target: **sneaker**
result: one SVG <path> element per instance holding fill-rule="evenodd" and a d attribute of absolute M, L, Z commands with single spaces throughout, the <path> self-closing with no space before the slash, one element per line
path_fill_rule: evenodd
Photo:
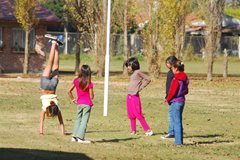
<path fill-rule="evenodd" d="M 161 136 L 162 139 L 165 139 L 174 138 L 174 135 L 170 134 L 165 135 L 167 136 Z"/>
<path fill-rule="evenodd" d="M 77 142 L 79 140 L 75 137 L 72 137 L 71 140 L 73 142 Z"/>
<path fill-rule="evenodd" d="M 145 132 L 145 136 L 152 136 L 153 135 L 153 131 L 152 130 L 148 130 L 150 131 Z"/>
<path fill-rule="evenodd" d="M 129 134 L 132 135 L 136 135 L 138 134 L 134 131 L 133 131 Z"/>
<path fill-rule="evenodd" d="M 78 143 L 89 144 L 91 143 L 91 141 L 84 139 L 82 139 L 78 138 L 77 141 Z"/>
<path fill-rule="evenodd" d="M 54 40 L 57 40 L 57 36 L 54 36 L 50 34 L 45 34 L 44 37 Z"/>
<path fill-rule="evenodd" d="M 50 39 L 50 42 L 55 43 L 55 42 L 60 46 L 64 45 L 63 44 L 63 36 L 62 35 L 54 36 L 50 34 L 45 34 L 45 37 Z"/>

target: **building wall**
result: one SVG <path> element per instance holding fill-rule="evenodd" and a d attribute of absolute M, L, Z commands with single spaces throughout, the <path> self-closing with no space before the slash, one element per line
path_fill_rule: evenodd
<path fill-rule="evenodd" d="M 3 73 L 18 72 L 20 73 L 23 72 L 24 52 L 22 52 L 14 51 L 14 48 L 12 48 L 12 28 L 17 27 L 19 27 L 13 24 L 0 24 L 2 28 L 2 34 L 3 46 L 0 50 L 0 69 Z M 40 72 L 42 71 L 42 67 L 45 61 L 45 56 L 38 54 L 40 49 L 36 49 L 35 52 L 30 54 L 29 63 L 29 73 L 35 73 Z M 44 39 L 44 35 L 46 32 L 46 26 L 42 26 L 40 25 L 35 29 L 36 41 L 36 46 L 41 46 L 37 48 L 44 48 L 44 43 L 45 45 Z"/>

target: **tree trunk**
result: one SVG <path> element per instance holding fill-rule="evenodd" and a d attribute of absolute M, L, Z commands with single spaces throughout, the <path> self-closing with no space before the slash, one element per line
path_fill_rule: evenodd
<path fill-rule="evenodd" d="M 149 4 L 149 13 L 148 13 L 151 18 L 149 21 L 149 26 L 150 28 L 147 35 L 146 46 L 147 50 L 148 66 L 148 70 L 152 77 L 153 76 L 155 78 L 159 78 L 161 69 L 160 65 L 159 50 L 160 48 L 158 47 L 159 35 L 159 27 L 158 20 L 155 21 L 155 23 L 153 23 L 153 19 L 154 15 L 152 15 L 152 4 Z"/>
<path fill-rule="evenodd" d="M 104 76 L 105 62 L 106 43 L 106 18 L 107 2 L 106 0 L 102 0 L 102 8 L 99 10 L 102 10 L 102 16 L 99 16 L 98 21 L 97 37 L 98 37 L 97 45 L 98 49 L 96 60 L 97 66 L 97 76 L 101 77 Z"/>
<path fill-rule="evenodd" d="M 222 22 L 223 10 L 225 1 L 224 0 L 220 0 L 214 1 L 215 0 L 210 0 L 208 3 L 209 6 L 208 11 L 208 15 L 204 15 L 207 17 L 208 25 L 208 34 L 206 37 L 206 48 L 207 52 L 208 64 L 207 79 L 208 81 L 212 81 L 212 80 L 214 57 L 217 52 L 221 37 Z"/>
<path fill-rule="evenodd" d="M 128 1 L 130 0 L 125 0 L 125 4 L 124 15 L 124 62 L 126 62 L 129 57 L 128 44 L 128 33 L 127 29 L 128 23 Z M 123 65 L 123 75 L 127 75 L 128 73 L 126 66 L 125 68 L 123 63 Z"/>
<path fill-rule="evenodd" d="M 29 59 L 29 39 L 30 31 L 25 31 L 25 47 L 24 58 L 23 73 L 26 74 L 28 73 Z"/>
<path fill-rule="evenodd" d="M 80 45 L 80 36 L 81 38 L 79 31 L 77 31 L 77 42 L 76 46 L 75 61 L 75 75 L 78 75 L 79 74 L 80 62 L 80 48 L 81 50 Z"/>
<path fill-rule="evenodd" d="M 185 14 L 179 18 L 179 20 L 180 18 L 179 23 L 176 28 L 176 34 L 175 39 L 176 43 L 175 41 L 176 45 L 176 52 L 177 56 L 181 58 L 183 57 L 183 53 L 185 38 Z"/>

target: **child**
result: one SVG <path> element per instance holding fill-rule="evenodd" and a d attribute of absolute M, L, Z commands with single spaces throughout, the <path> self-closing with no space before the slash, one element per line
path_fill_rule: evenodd
<path fill-rule="evenodd" d="M 43 126 L 46 113 L 49 114 L 48 110 L 49 112 L 53 111 L 50 116 L 58 116 L 58 118 L 60 125 L 62 135 L 65 135 L 64 125 L 62 115 L 60 110 L 58 106 L 58 102 L 56 93 L 56 89 L 58 84 L 59 70 L 59 56 L 58 47 L 61 43 L 59 37 L 55 37 L 48 35 L 44 37 L 50 38 L 51 46 L 51 48 L 48 61 L 46 66 L 43 72 L 40 82 L 41 94 L 43 95 L 39 98 L 42 100 L 42 110 L 40 116 L 40 132 L 39 130 L 40 135 L 43 135 Z"/>
<path fill-rule="evenodd" d="M 126 101 L 128 117 L 129 117 L 131 125 L 131 135 L 135 135 L 137 131 L 136 130 L 136 118 L 138 119 L 141 124 L 143 129 L 144 129 L 146 137 L 147 136 L 151 136 L 153 133 L 146 121 L 144 116 L 143 116 L 140 98 L 139 96 L 139 92 L 149 84 L 151 80 L 150 79 L 149 77 L 144 74 L 140 71 L 140 65 L 137 59 L 137 58 L 132 57 L 134 58 L 130 58 L 126 61 L 125 65 L 128 69 L 128 71 L 132 72 L 131 78 L 130 79 L 130 83 L 128 89 L 128 93 Z"/>
<path fill-rule="evenodd" d="M 178 60 L 173 64 L 172 68 L 173 74 L 174 72 L 174 77 L 171 84 L 168 94 L 165 101 L 169 104 L 170 104 L 170 110 L 172 110 L 172 114 L 173 130 L 175 138 L 174 144 L 177 145 L 182 145 L 183 143 L 183 136 L 182 117 L 182 113 L 184 108 L 185 102 L 185 95 L 188 94 L 188 87 L 189 81 L 187 76 L 184 72 L 184 65 L 182 61 Z"/>
<path fill-rule="evenodd" d="M 169 70 L 167 74 L 166 85 L 166 94 L 165 98 L 167 97 L 169 90 L 172 80 L 174 77 L 174 75 L 171 68 L 172 68 L 173 62 L 174 64 L 177 60 L 178 59 L 174 56 L 170 56 L 166 59 L 165 63 L 166 61 L 166 66 Z M 172 111 L 170 107 L 168 109 L 168 122 L 169 120 L 168 134 L 165 136 L 160 137 L 163 139 L 170 138 L 174 138 L 173 124 L 171 123 L 173 123 L 172 120 Z"/>
<path fill-rule="evenodd" d="M 94 98 L 93 85 L 91 81 L 91 70 L 89 66 L 87 65 L 82 65 L 78 78 L 74 79 L 73 83 L 68 92 L 69 96 L 76 105 L 77 103 L 77 116 L 74 127 L 72 141 L 78 142 L 81 143 L 91 143 L 91 141 L 85 139 L 85 134 L 87 126 L 88 121 L 90 116 L 91 108 L 93 105 L 92 99 Z M 77 101 L 73 96 L 72 92 L 74 88 L 76 88 L 77 94 Z"/>

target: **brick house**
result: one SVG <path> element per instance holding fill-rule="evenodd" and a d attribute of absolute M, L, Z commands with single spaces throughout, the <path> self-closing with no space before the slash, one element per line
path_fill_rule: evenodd
<path fill-rule="evenodd" d="M 16 19 L 14 15 L 14 0 L 1 0 L 0 3 L 0 72 L 8 73 L 13 72 L 23 72 L 24 53 L 25 43 L 25 33 L 18 23 L 17 23 Z M 47 31 L 47 26 L 57 26 L 61 25 L 61 20 L 39 3 L 37 7 L 36 15 L 39 20 L 38 25 L 34 28 L 30 34 L 30 48 L 29 65 L 28 69 L 30 73 L 35 73 L 41 71 L 46 57 L 40 54 L 45 50 L 46 40 L 44 39 L 44 35 Z"/>

